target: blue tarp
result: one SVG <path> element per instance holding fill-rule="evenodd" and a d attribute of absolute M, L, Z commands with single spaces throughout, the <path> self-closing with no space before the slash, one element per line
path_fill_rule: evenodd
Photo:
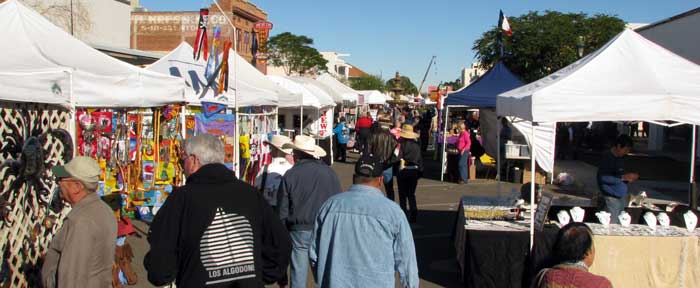
<path fill-rule="evenodd" d="M 522 86 L 524 83 L 507 68 L 502 62 L 498 62 L 495 66 L 469 85 L 448 95 L 445 101 L 445 105 L 452 106 L 492 107 L 496 107 L 496 99 L 499 94 Z"/>

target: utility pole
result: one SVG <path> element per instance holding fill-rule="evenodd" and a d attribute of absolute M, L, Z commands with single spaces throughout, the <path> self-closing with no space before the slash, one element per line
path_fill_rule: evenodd
<path fill-rule="evenodd" d="M 421 82 L 420 86 L 418 89 L 418 94 L 420 95 L 423 86 L 425 82 L 430 69 L 436 57 L 434 54 L 430 60 L 430 61 L 423 78 Z"/>

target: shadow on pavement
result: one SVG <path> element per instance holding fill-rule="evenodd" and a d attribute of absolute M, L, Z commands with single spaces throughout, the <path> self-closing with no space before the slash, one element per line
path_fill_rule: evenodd
<path fill-rule="evenodd" d="M 421 280 L 421 287 L 462 287 L 459 271 L 459 265 L 456 260 L 452 234 L 456 218 L 456 211 L 451 211 L 419 210 L 418 222 L 412 225 L 417 256 L 419 273 Z"/>

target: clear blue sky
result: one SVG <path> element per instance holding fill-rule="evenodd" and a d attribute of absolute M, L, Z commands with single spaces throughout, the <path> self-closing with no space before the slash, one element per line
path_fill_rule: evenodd
<path fill-rule="evenodd" d="M 314 39 L 314 47 L 321 51 L 334 51 L 352 54 L 345 60 L 368 73 L 382 75 L 384 79 L 390 78 L 397 71 L 409 77 L 418 86 L 423 77 L 431 55 L 438 56 L 427 77 L 426 86 L 459 78 L 461 69 L 474 61 L 474 53 L 471 49 L 473 42 L 485 31 L 497 24 L 499 8 L 508 16 L 517 16 L 530 11 L 554 10 L 564 12 L 583 12 L 590 15 L 603 13 L 617 16 L 629 23 L 652 23 L 673 16 L 700 6 L 700 2 L 696 0 L 673 0 L 669 1 L 649 0 L 519 0 L 505 1 L 431 0 L 425 1 L 406 0 L 249 0 L 268 13 L 268 20 L 274 23 L 272 34 L 287 32 L 308 36 Z M 214 3 L 209 0 L 141 0 L 141 5 L 152 11 L 196 10 Z"/>

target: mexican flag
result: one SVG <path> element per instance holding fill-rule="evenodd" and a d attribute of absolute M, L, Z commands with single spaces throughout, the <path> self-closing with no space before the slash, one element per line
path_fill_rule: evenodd
<path fill-rule="evenodd" d="M 504 32 L 502 33 L 508 36 L 508 37 L 512 37 L 512 31 L 508 21 L 507 18 L 502 11 L 503 10 L 499 10 L 500 14 L 499 15 L 499 25 L 498 23 L 499 28 Z"/>

